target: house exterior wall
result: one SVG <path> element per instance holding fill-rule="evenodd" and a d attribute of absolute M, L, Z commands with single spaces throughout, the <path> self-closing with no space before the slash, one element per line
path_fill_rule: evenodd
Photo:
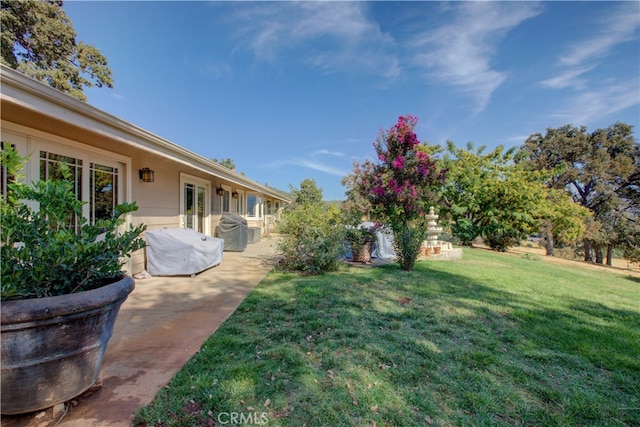
<path fill-rule="evenodd" d="M 89 165 L 97 164 L 112 167 L 118 172 L 118 203 L 135 201 L 139 209 L 128 216 L 127 222 L 133 225 L 145 224 L 148 230 L 185 227 L 196 228 L 201 232 L 213 236 L 226 206 L 226 212 L 239 214 L 247 218 L 248 227 L 259 227 L 263 233 L 271 231 L 275 214 L 275 206 L 284 206 L 288 201 L 241 175 L 229 170 L 185 149 L 58 92 L 50 88 L 2 67 L 3 79 L 0 131 L 1 139 L 15 145 L 21 156 L 31 156 L 23 172 L 27 182 L 39 179 L 42 162 L 40 158 L 42 152 L 71 157 L 82 161 L 82 201 L 90 200 Z M 134 274 L 145 269 L 145 251 L 135 252 L 126 266 L 128 272 Z M 201 191 L 203 198 L 198 200 L 199 209 L 187 209 L 192 200 L 186 197 L 189 185 Z M 154 182 L 142 182 L 137 171 L 147 167 L 154 171 Z M 250 216 L 247 207 L 249 197 L 263 202 L 252 211 L 257 215 Z M 219 187 L 227 192 L 224 198 L 216 193 Z M 271 216 L 266 210 L 268 204 L 271 208 Z M 84 216 L 89 218 L 89 206 Z M 7 72 L 12 79 L 6 81 Z M 231 196 L 237 192 L 237 199 Z"/>
<path fill-rule="evenodd" d="M 275 200 L 257 192 L 231 185 L 219 178 L 213 177 L 194 168 L 174 162 L 165 157 L 134 149 L 127 150 L 127 156 L 111 151 L 118 146 L 112 143 L 88 145 L 84 143 L 48 133 L 3 120 L 0 132 L 2 140 L 15 145 L 21 156 L 30 157 L 25 173 L 28 181 L 38 179 L 39 173 L 38 161 L 39 151 L 43 149 L 59 154 L 81 157 L 87 163 L 93 160 L 108 160 L 119 165 L 122 169 L 122 188 L 120 192 L 120 202 L 136 202 L 138 210 L 130 215 L 128 222 L 135 226 L 139 224 L 145 224 L 148 230 L 168 228 L 180 228 L 185 226 L 180 210 L 181 186 L 181 177 L 185 176 L 209 183 L 210 192 L 205 211 L 207 215 L 204 219 L 206 223 L 205 234 L 213 236 L 222 216 L 222 198 L 215 193 L 215 189 L 222 186 L 238 190 L 242 202 L 241 206 L 245 206 L 248 194 L 258 195 L 265 201 L 275 204 Z M 247 218 L 247 226 L 260 228 L 262 234 L 272 231 L 275 215 L 263 215 L 259 217 L 246 217 L 246 207 L 238 213 L 236 198 L 230 204 L 229 213 L 238 214 Z M 135 273 L 144 270 L 146 262 L 144 251 L 136 251 L 127 267 L 128 272 Z M 154 182 L 144 182 L 139 179 L 138 171 L 146 166 L 154 170 Z M 256 210 L 264 212 L 264 208 Z"/>

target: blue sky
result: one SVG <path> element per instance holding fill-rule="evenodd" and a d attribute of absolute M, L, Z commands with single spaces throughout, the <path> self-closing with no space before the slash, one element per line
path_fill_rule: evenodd
<path fill-rule="evenodd" d="M 379 131 L 391 127 L 400 115 L 411 114 L 420 118 L 416 130 L 419 140 L 434 144 L 451 140 L 457 145 L 520 146 L 529 135 L 566 124 L 583 125 L 591 131 L 622 121 L 633 126 L 636 139 L 640 125 L 640 2 L 161 2 L 66 2 L 64 7 L 82 41 L 97 46 L 107 58 L 114 75 L 114 90 L 92 88 L 85 92 L 92 105 L 209 158 L 233 158 L 239 172 L 260 183 L 286 190 L 309 177 L 315 180 L 327 200 L 344 199 L 344 190 L 339 181 L 352 170 L 352 163 L 373 157 L 373 144 Z"/>

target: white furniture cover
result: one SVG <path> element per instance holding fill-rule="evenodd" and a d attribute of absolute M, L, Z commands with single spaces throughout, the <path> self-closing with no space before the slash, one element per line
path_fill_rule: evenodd
<path fill-rule="evenodd" d="M 378 229 L 376 232 L 376 241 L 374 246 L 372 249 L 372 257 L 380 259 L 391 259 L 396 256 L 395 251 L 393 246 L 394 242 L 393 234 L 389 232 L 382 231 L 382 229 Z M 372 222 L 364 222 L 360 224 L 359 223 L 358 228 L 367 228 L 372 227 L 376 224 Z"/>
<path fill-rule="evenodd" d="M 396 255 L 394 247 L 394 239 L 393 234 L 389 232 L 389 233 L 378 230 L 376 233 L 376 244 L 372 254 L 373 257 L 381 259 L 390 259 L 395 258 Z"/>
<path fill-rule="evenodd" d="M 191 275 L 196 274 L 221 263 L 224 249 L 224 240 L 219 238 L 204 235 L 191 229 L 167 228 L 166 229 L 146 231 L 147 251 L 147 270 L 149 274 L 169 276 L 178 275 Z"/>

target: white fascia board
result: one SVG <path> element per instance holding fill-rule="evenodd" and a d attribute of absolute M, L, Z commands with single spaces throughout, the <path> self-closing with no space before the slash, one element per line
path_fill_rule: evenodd
<path fill-rule="evenodd" d="M 290 201 L 280 194 L 242 175 L 170 141 L 74 98 L 8 67 L 2 65 L 0 75 L 1 83 L 0 96 L 6 101 L 79 127 L 85 128 L 125 144 L 141 148 L 170 159 L 198 169 L 203 172 L 266 195 L 277 198 L 289 203 Z"/>

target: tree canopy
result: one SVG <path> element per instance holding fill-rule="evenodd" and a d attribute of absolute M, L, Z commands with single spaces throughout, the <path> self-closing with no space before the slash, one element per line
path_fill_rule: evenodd
<path fill-rule="evenodd" d="M 605 129 L 598 129 L 589 134 L 585 126 L 579 128 L 569 125 L 558 128 L 549 128 L 544 135 L 537 133 L 530 136 L 518 152 L 517 160 L 532 170 L 545 170 L 551 173 L 547 182 L 549 187 L 566 190 L 576 202 L 591 211 L 594 220 L 591 224 L 584 240 L 584 251 L 585 261 L 592 261 L 595 253 L 595 262 L 603 263 L 603 248 L 607 249 L 607 264 L 611 263 L 612 250 L 615 245 L 640 247 L 640 241 L 629 242 L 629 236 L 638 235 L 639 220 L 640 146 L 633 136 L 632 127 L 626 124 L 618 122 Z"/>
<path fill-rule="evenodd" d="M 301 181 L 300 186 L 300 190 L 290 185 L 290 191 L 292 195 L 294 203 L 302 205 L 306 205 L 321 204 L 323 195 L 322 189 L 318 187 L 315 180 L 308 178 Z"/>
<path fill-rule="evenodd" d="M 476 150 L 470 142 L 465 148 L 456 147 L 450 140 L 447 144 L 447 152 L 442 161 L 442 167 L 448 170 L 448 179 L 442 191 L 442 211 L 444 216 L 452 221 L 452 234 L 466 245 L 471 245 L 475 238 L 482 237 L 492 249 L 503 250 L 516 244 L 528 234 L 536 231 L 538 202 L 544 198 L 541 188 L 536 179 L 528 174 L 523 174 L 510 164 L 514 150 L 504 151 L 504 147 L 500 146 L 488 153 L 484 153 L 485 147 L 481 147 Z"/>
<path fill-rule="evenodd" d="M 76 34 L 71 21 L 62 8 L 64 1 L 28 0 L 24 1 L 2 1 L 1 6 L 1 63 L 45 83 L 79 100 L 87 101 L 83 91 L 84 87 L 113 87 L 112 74 L 106 59 L 95 46 L 76 41 Z"/>
<path fill-rule="evenodd" d="M 327 205 L 322 203 L 322 190 L 316 186 L 315 180 L 308 178 L 300 182 L 300 190 L 290 185 L 293 202 L 285 208 L 275 228 L 282 236 L 277 245 L 282 253 L 280 265 L 283 269 L 299 271 L 305 274 L 319 274 L 337 269 L 344 254 L 344 230 L 340 227 L 336 227 L 340 219 L 339 209 L 334 205 Z"/>
<path fill-rule="evenodd" d="M 236 165 L 234 160 L 232 158 L 228 158 L 220 159 L 214 158 L 211 160 L 229 169 L 234 170 L 236 169 Z"/>
<path fill-rule="evenodd" d="M 378 162 L 366 161 L 360 164 L 355 162 L 353 175 L 344 179 L 343 183 L 351 186 L 346 193 L 353 201 L 368 200 L 368 204 L 363 205 L 363 213 L 373 212 L 377 220 L 390 224 L 394 236 L 394 245 L 400 266 L 403 270 L 412 271 L 419 252 L 420 246 L 426 235 L 426 224 L 424 216 L 430 207 L 437 203 L 438 192 L 446 177 L 446 171 L 439 168 L 435 160 L 428 154 L 433 151 L 425 145 L 420 143 L 414 129 L 417 123 L 417 117 L 408 115 L 399 117 L 395 125 L 386 131 L 380 132 L 374 145 L 378 158 Z"/>

